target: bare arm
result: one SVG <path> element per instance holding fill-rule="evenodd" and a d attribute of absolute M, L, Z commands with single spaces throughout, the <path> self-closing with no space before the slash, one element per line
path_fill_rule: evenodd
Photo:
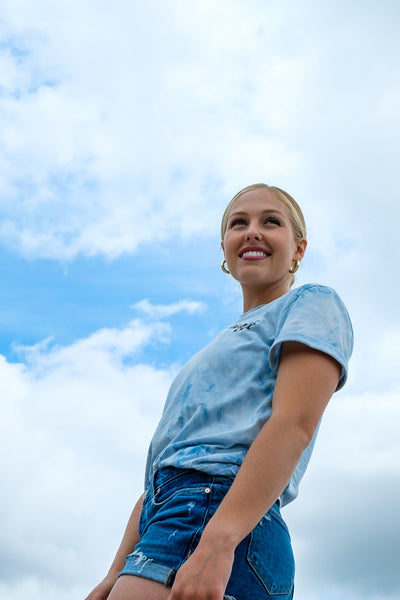
<path fill-rule="evenodd" d="M 138 526 L 142 505 L 143 495 L 138 500 L 132 512 L 127 525 L 120 545 L 110 568 L 105 578 L 100 583 L 87 597 L 86 600 L 106 600 L 117 580 L 117 576 L 124 566 L 126 556 L 133 552 L 134 548 L 139 541 Z"/>
<path fill-rule="evenodd" d="M 330 356 L 295 342 L 285 342 L 283 346 L 277 380 L 274 392 L 272 415 L 252 444 L 227 495 L 205 529 L 197 549 L 180 569 L 168 600 L 201 600 L 205 599 L 222 600 L 232 567 L 235 547 L 256 525 L 284 490 L 298 462 L 303 451 L 310 441 L 326 406 L 338 383 L 341 367 Z"/>

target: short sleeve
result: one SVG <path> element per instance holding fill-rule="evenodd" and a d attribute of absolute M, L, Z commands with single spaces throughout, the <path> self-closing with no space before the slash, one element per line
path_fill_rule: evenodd
<path fill-rule="evenodd" d="M 317 285 L 310 285 L 300 288 L 299 293 L 281 314 L 277 328 L 277 334 L 269 352 L 269 361 L 272 369 L 277 373 L 282 343 L 286 341 L 296 341 L 323 352 L 331 356 L 340 364 L 342 368 L 337 390 L 341 388 L 346 382 L 348 370 L 348 364 L 353 348 L 353 331 L 350 318 L 344 304 L 333 288 Z"/>

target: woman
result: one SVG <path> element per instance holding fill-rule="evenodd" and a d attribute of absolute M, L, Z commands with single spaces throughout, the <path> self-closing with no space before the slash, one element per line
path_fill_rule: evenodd
<path fill-rule="evenodd" d="M 135 507 L 109 574 L 86 600 L 221 600 L 232 597 L 236 600 L 289 599 L 293 597 L 294 563 L 288 531 L 279 509 L 294 499 L 311 454 L 320 419 L 333 392 L 344 385 L 353 342 L 351 323 L 344 305 L 332 289 L 317 285 L 307 285 L 291 290 L 294 275 L 306 250 L 306 228 L 301 210 L 292 197 L 279 188 L 256 184 L 241 190 L 228 205 L 222 220 L 223 271 L 230 274 L 240 283 L 243 294 L 243 315 L 186 364 L 172 384 L 161 420 L 150 447 L 147 464 L 145 493 Z"/>

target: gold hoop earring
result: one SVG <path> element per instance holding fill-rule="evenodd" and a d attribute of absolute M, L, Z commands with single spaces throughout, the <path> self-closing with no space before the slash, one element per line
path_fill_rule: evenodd
<path fill-rule="evenodd" d="M 292 264 L 289 270 L 289 273 L 293 274 L 298 270 L 300 263 L 300 261 L 296 260 L 294 260 L 293 259 Z"/>
<path fill-rule="evenodd" d="M 230 271 L 226 268 L 225 264 L 226 266 L 226 260 L 224 259 L 221 265 L 221 268 L 224 273 L 229 274 L 230 274 Z"/>

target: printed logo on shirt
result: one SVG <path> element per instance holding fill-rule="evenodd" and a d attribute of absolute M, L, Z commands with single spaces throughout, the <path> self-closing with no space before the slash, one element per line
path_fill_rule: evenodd
<path fill-rule="evenodd" d="M 259 322 L 259 320 L 255 321 L 247 323 L 237 324 L 230 326 L 230 330 L 231 329 L 235 332 L 236 332 L 248 329 L 246 330 L 248 330 Z"/>

